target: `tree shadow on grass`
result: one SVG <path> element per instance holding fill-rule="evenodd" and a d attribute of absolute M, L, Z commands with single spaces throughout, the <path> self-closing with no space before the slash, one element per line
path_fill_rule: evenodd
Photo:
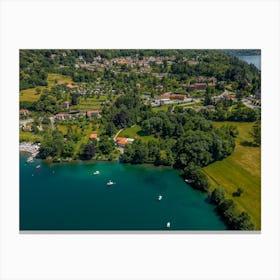
<path fill-rule="evenodd" d="M 243 141 L 239 143 L 241 144 L 240 145 L 248 147 L 257 147 L 259 146 L 254 143 L 249 141 Z"/>
<path fill-rule="evenodd" d="M 141 137 L 142 136 L 150 136 L 142 130 L 141 130 L 136 133 L 136 134 Z"/>

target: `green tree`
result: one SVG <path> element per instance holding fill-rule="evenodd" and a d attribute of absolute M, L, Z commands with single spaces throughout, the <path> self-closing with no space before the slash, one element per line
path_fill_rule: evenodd
<path fill-rule="evenodd" d="M 262 145 L 261 144 L 261 122 L 259 121 L 257 121 L 253 126 L 251 133 L 250 133 L 253 139 L 254 144 L 258 146 Z"/>
<path fill-rule="evenodd" d="M 106 135 L 110 136 L 109 137 L 113 136 L 116 131 L 116 128 L 114 124 L 110 122 L 108 123 L 107 124 L 105 130 L 106 131 Z"/>
<path fill-rule="evenodd" d="M 90 143 L 86 145 L 82 148 L 82 151 L 80 155 L 81 159 L 86 160 L 88 160 L 92 159 L 92 158 L 95 154 L 95 148 L 94 143 Z"/>
<path fill-rule="evenodd" d="M 40 88 L 36 88 L 35 90 L 37 95 L 39 95 L 41 93 L 41 89 Z"/>
<path fill-rule="evenodd" d="M 244 211 L 240 213 L 235 221 L 234 226 L 235 229 L 242 230 L 254 230 L 255 227 L 251 220 L 250 216 L 245 212 Z"/>
<path fill-rule="evenodd" d="M 211 195 L 211 201 L 216 204 L 218 205 L 222 203 L 225 199 L 225 191 L 223 187 L 221 186 L 217 186 L 219 187 L 215 188 Z"/>
<path fill-rule="evenodd" d="M 232 193 L 232 196 L 236 197 L 240 197 L 244 192 L 244 190 L 240 187 L 238 187 L 236 191 Z"/>
<path fill-rule="evenodd" d="M 62 155 L 64 157 L 72 157 L 73 155 L 75 145 L 73 141 L 69 141 L 69 140 L 65 142 L 64 145 Z"/>
<path fill-rule="evenodd" d="M 200 167 L 195 165 L 196 164 L 190 163 L 183 171 L 183 177 L 186 179 L 190 180 L 192 186 L 197 189 L 204 191 L 208 191 L 210 187 L 210 184 L 208 180 L 206 175 L 205 175 Z"/>

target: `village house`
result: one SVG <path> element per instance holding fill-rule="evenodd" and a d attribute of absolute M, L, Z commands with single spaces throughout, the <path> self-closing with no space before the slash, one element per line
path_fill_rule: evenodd
<path fill-rule="evenodd" d="M 66 87 L 70 89 L 73 89 L 79 87 L 77 85 L 69 84 L 67 84 Z"/>
<path fill-rule="evenodd" d="M 187 101 L 185 100 L 187 99 L 186 95 L 180 94 L 172 94 L 171 96 L 170 94 L 170 99 L 173 100 Z"/>
<path fill-rule="evenodd" d="M 204 108 L 210 111 L 215 111 L 215 109 L 216 109 L 214 105 L 206 105 L 208 106 L 204 106 Z"/>
<path fill-rule="evenodd" d="M 62 103 L 61 106 L 65 109 L 69 109 L 70 103 L 69 101 L 66 101 Z"/>
<path fill-rule="evenodd" d="M 163 90 L 163 85 L 158 85 L 154 87 L 156 88 L 155 89 L 159 90 Z"/>
<path fill-rule="evenodd" d="M 141 96 L 142 100 L 143 99 L 149 100 L 151 97 L 151 92 L 143 92 Z"/>
<path fill-rule="evenodd" d="M 207 78 L 203 76 L 200 76 L 196 77 L 196 82 L 198 83 L 202 83 L 207 81 Z"/>
<path fill-rule="evenodd" d="M 25 116 L 29 114 L 29 110 L 25 109 L 20 109 L 20 112 L 19 110 L 20 115 L 21 115 Z"/>
<path fill-rule="evenodd" d="M 229 93 L 224 92 L 224 93 L 218 96 L 215 96 L 212 98 L 214 103 L 216 103 L 220 101 L 237 101 L 237 98 L 235 96 L 231 95 L 227 94 Z"/>
<path fill-rule="evenodd" d="M 207 87 L 207 83 L 196 83 L 189 85 L 188 89 L 190 90 L 188 91 L 196 92 L 201 91 L 205 91 Z"/>
<path fill-rule="evenodd" d="M 33 129 L 32 125 L 27 125 L 27 124 L 23 126 L 22 125 L 22 130 L 26 132 L 32 132 L 33 130 Z"/>
<path fill-rule="evenodd" d="M 115 140 L 116 143 L 118 147 L 123 148 L 128 144 L 131 144 L 134 140 L 133 138 L 117 137 Z"/>
<path fill-rule="evenodd" d="M 159 96 L 158 99 L 162 100 L 163 99 L 170 99 L 170 93 L 168 92 L 166 93 L 165 93 Z"/>
<path fill-rule="evenodd" d="M 90 140 L 95 139 L 98 141 L 99 141 L 99 138 L 97 134 L 96 133 L 92 133 L 91 135 L 90 133 L 89 139 L 92 139 Z"/>
<path fill-rule="evenodd" d="M 55 119 L 58 120 L 67 120 L 71 119 L 71 115 L 69 114 L 59 113 L 55 115 Z"/>
<path fill-rule="evenodd" d="M 95 117 L 99 117 L 100 115 L 100 111 L 98 110 L 90 110 L 92 111 L 87 111 L 86 116 L 89 118 Z"/>

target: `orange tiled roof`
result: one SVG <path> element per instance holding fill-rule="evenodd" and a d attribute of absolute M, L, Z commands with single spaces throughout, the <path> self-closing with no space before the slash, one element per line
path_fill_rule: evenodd
<path fill-rule="evenodd" d="M 94 134 L 94 133 L 90 135 L 91 140 L 92 139 L 96 139 L 97 138 L 97 134 Z"/>
<path fill-rule="evenodd" d="M 170 98 L 170 93 L 165 93 L 161 95 L 160 94 L 160 99 Z"/>
<path fill-rule="evenodd" d="M 127 143 L 127 138 L 119 137 L 117 137 L 116 140 L 118 144 L 122 145 L 126 145 Z"/>
<path fill-rule="evenodd" d="M 77 86 L 75 85 L 69 84 L 68 83 L 66 87 L 73 89 L 73 88 L 77 88 Z"/>

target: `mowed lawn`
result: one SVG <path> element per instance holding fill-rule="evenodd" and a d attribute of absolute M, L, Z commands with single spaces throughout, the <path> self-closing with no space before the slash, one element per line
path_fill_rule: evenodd
<path fill-rule="evenodd" d="M 42 91 L 47 88 L 49 89 L 57 83 L 54 82 L 61 82 L 66 84 L 71 83 L 73 82 L 71 77 L 58 74 L 48 74 L 47 83 L 48 81 L 48 86 L 40 86 L 33 88 L 28 89 L 20 91 L 20 101 L 32 101 L 32 102 L 36 101 L 40 98 L 40 94 L 37 94 L 36 92 L 36 88 L 38 88 Z"/>
<path fill-rule="evenodd" d="M 140 126 L 139 125 L 135 125 L 129 128 L 123 129 L 118 135 L 118 137 L 124 137 L 129 138 L 140 139 L 144 141 L 145 142 L 147 142 L 151 140 L 157 140 L 155 141 L 159 140 L 152 135 L 144 135 L 142 131 Z"/>
<path fill-rule="evenodd" d="M 253 123 L 223 122 L 214 122 L 214 126 L 219 127 L 223 125 L 228 124 L 237 126 L 239 133 L 236 139 L 236 146 L 234 152 L 227 158 L 221 161 L 216 162 L 204 168 L 204 171 L 210 180 L 212 189 L 219 185 L 223 185 L 227 193 L 227 197 L 233 199 L 236 203 L 240 210 L 245 210 L 251 217 L 255 225 L 257 230 L 261 230 L 261 148 L 250 146 L 247 144 L 253 140 L 249 133 L 252 129 Z M 244 188 L 244 193 L 239 197 L 233 197 L 232 193 L 236 191 L 238 187 Z"/>

